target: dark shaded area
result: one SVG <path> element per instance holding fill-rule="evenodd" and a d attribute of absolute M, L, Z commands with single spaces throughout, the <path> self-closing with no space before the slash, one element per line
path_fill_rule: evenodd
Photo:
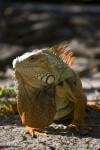
<path fill-rule="evenodd" d="M 0 68 L 2 68 L 6 65 L 11 65 L 13 58 L 20 55 L 26 51 L 30 51 L 34 49 L 35 48 L 41 48 L 51 46 L 60 42 L 64 40 L 68 40 L 73 44 L 72 49 L 78 50 L 74 52 L 76 56 L 79 56 L 99 59 L 100 57 L 100 49 L 99 51 L 100 45 L 99 39 L 100 37 L 100 29 L 99 31 L 100 23 L 100 18 L 99 20 L 100 12 L 100 6 L 95 3 L 94 5 L 89 5 L 88 3 L 93 1 L 85 1 L 85 5 L 81 5 L 81 2 L 77 2 L 71 1 L 73 3 L 71 4 L 65 3 L 65 1 L 58 1 L 57 5 L 55 1 L 51 3 L 43 3 L 34 1 L 25 1 L 27 2 L 19 1 L 0 1 L 0 56 Z"/>
<path fill-rule="evenodd" d="M 59 3 L 63 4 L 61 3 L 68 4 L 97 4 L 95 3 L 99 4 L 100 2 L 97 0 L 66 0 L 68 1 L 62 0 L 48 0 L 48 2 L 52 3 Z M 26 2 L 33 2 L 33 0 L 25 0 L 23 1 Z M 20 2 L 24 0 L 15 0 L 15 1 Z M 42 0 L 42 2 L 47 2 L 46 0 Z M 37 2 L 37 0 L 34 0 L 34 2 Z M 41 0 L 38 0 L 38 2 L 41 2 Z M 13 1 L 13 0 L 9 0 L 12 1 Z"/>

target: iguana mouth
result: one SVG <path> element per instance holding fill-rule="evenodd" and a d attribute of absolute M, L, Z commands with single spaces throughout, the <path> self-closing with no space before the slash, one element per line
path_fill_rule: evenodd
<path fill-rule="evenodd" d="M 17 57 L 17 58 L 13 60 L 13 67 L 14 69 L 19 62 L 19 57 Z"/>
<path fill-rule="evenodd" d="M 18 82 L 23 82 L 23 78 L 20 73 L 16 70 L 15 71 L 15 76 Z"/>

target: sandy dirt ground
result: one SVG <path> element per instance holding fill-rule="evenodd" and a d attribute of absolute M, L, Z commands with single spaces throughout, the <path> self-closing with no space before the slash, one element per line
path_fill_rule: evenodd
<path fill-rule="evenodd" d="M 86 115 L 85 120 L 87 124 L 90 124 L 92 121 L 94 125 L 92 128 L 92 131 L 90 132 L 81 128 L 79 128 L 79 132 L 75 131 L 75 129 L 73 129 L 70 131 L 66 128 L 67 126 L 70 122 L 66 121 L 57 123 L 53 123 L 48 129 L 54 133 L 50 134 L 49 134 L 45 136 L 39 135 L 38 136 L 37 132 L 33 138 L 27 133 L 25 133 L 25 127 L 26 126 L 22 125 L 19 115 L 13 115 L 9 114 L 5 115 L 4 114 L 0 114 L 0 150 L 44 150 L 81 150 L 100 150 L 100 111 L 92 109 L 88 112 L 86 112 Z"/>

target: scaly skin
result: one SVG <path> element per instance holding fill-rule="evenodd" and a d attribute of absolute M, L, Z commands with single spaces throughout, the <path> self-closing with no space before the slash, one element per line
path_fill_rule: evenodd
<path fill-rule="evenodd" d="M 54 98 L 55 100 L 55 90 L 53 86 L 52 88 L 50 87 L 48 88 L 43 91 L 40 90 L 40 91 L 24 83 L 24 81 L 22 81 L 21 84 L 19 82 L 18 87 L 17 104 L 18 111 L 22 121 L 22 123 L 26 125 L 27 127 L 27 129 L 33 138 L 35 132 L 39 133 L 43 135 L 47 135 L 45 134 L 50 132 L 46 130 L 45 127 L 48 127 L 53 121 L 54 116 L 56 112 L 56 106 Z M 42 132 L 47 132 L 45 133 L 41 133 Z"/>
<path fill-rule="evenodd" d="M 78 127 L 80 126 L 88 130 L 91 130 L 91 127 L 87 127 L 84 122 L 85 111 L 86 103 L 86 98 L 82 91 L 82 87 L 78 76 L 75 73 L 75 79 L 73 78 L 72 77 L 67 79 L 63 81 L 63 83 L 62 87 L 60 87 L 57 85 L 56 87 L 59 92 L 59 95 L 64 96 L 70 101 L 74 103 L 73 107 L 72 105 L 72 110 L 74 107 L 74 114 L 72 124 L 69 125 L 68 128 L 69 129 L 73 127 L 75 127 L 78 132 Z M 71 111 L 71 108 L 70 109 Z"/>
<path fill-rule="evenodd" d="M 33 137 L 35 131 L 42 131 L 53 122 L 53 120 L 57 121 L 65 119 L 70 119 L 72 116 L 73 118 L 72 124 L 67 127 L 70 128 L 75 127 L 78 131 L 78 127 L 81 126 L 86 129 L 91 130 L 90 128 L 85 125 L 84 120 L 85 113 L 86 99 L 83 93 L 82 88 L 81 82 L 79 78 L 76 74 L 71 67 L 73 63 L 74 57 L 71 58 L 72 54 L 72 51 L 68 54 L 66 42 L 62 42 L 61 44 L 53 47 L 40 50 L 34 50 L 33 52 L 27 53 L 17 58 L 13 61 L 13 66 L 15 69 L 15 76 L 18 82 L 18 94 L 17 98 L 18 102 L 18 111 L 20 115 L 22 121 L 27 127 L 27 128 Z"/>

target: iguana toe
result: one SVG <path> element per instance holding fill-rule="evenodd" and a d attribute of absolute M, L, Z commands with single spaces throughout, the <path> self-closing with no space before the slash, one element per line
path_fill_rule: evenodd
<path fill-rule="evenodd" d="M 78 127 L 80 126 L 85 129 L 91 131 L 92 129 L 92 128 L 86 125 L 85 124 L 85 123 L 77 121 L 77 123 L 75 120 L 75 124 L 73 121 L 72 124 L 68 125 L 68 130 L 72 129 L 73 128 L 77 129 L 75 130 L 78 131 Z"/>
<path fill-rule="evenodd" d="M 75 124 L 70 124 L 69 126 L 68 124 L 68 128 L 67 126 L 68 130 L 69 130 L 73 128 L 77 129 L 75 130 L 78 131 L 78 126 L 74 125 Z"/>
<path fill-rule="evenodd" d="M 33 138 L 36 132 L 37 133 L 40 135 L 45 136 L 48 134 L 52 134 L 52 132 L 47 130 L 47 129 L 34 128 L 28 127 L 28 125 L 26 129 L 28 130 L 26 131 L 30 133 Z"/>

